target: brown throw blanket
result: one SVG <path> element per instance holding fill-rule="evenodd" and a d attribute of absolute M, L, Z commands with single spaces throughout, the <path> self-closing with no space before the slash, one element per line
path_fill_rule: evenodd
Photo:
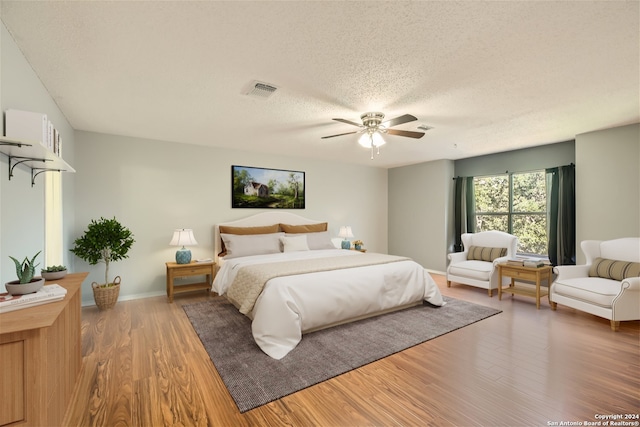
<path fill-rule="evenodd" d="M 410 258 L 374 253 L 355 256 L 344 256 L 286 261 L 273 263 L 259 264 L 242 267 L 238 272 L 226 295 L 229 301 L 233 303 L 242 314 L 248 315 L 252 310 L 267 281 L 274 278 L 293 275 L 358 267 L 410 260 Z"/>

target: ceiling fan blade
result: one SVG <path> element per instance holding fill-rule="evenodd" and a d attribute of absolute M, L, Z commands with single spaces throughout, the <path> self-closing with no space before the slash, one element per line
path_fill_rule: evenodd
<path fill-rule="evenodd" d="M 322 138 L 320 139 L 324 139 L 336 137 L 346 135 L 360 133 L 360 131 L 352 131 L 354 132 L 350 132 L 333 135 L 320 137 Z"/>
<path fill-rule="evenodd" d="M 382 123 L 381 125 L 386 127 L 390 127 L 409 122 L 417 120 L 418 119 L 414 116 L 409 114 L 407 114 L 391 119 Z"/>
<path fill-rule="evenodd" d="M 405 130 L 387 129 L 386 132 L 388 134 L 401 136 L 414 138 L 418 139 L 425 135 L 425 133 L 421 132 L 407 131 Z"/>
<path fill-rule="evenodd" d="M 355 122 L 344 119 L 338 118 L 333 118 L 334 121 L 338 121 L 344 123 L 352 125 L 359 127 L 363 127 L 363 125 Z"/>

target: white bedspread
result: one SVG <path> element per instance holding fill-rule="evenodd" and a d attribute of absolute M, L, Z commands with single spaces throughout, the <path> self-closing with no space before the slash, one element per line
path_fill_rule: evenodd
<path fill-rule="evenodd" d="M 301 341 L 303 332 L 366 315 L 425 300 L 434 305 L 444 305 L 443 300 L 437 285 L 423 267 L 413 261 L 402 261 L 393 263 L 281 277 L 269 280 L 249 317 L 253 319 L 252 330 L 255 341 L 264 352 L 275 359 L 281 359 Z M 223 296 L 241 266 L 263 263 L 333 256 L 362 256 L 360 252 L 332 249 L 271 254 L 229 259 L 224 262 L 213 283 L 213 290 Z"/>

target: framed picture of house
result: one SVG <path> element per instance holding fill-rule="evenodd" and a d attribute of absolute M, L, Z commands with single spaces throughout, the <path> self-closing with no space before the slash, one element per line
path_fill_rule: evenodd
<path fill-rule="evenodd" d="M 305 209 L 305 172 L 233 165 L 232 170 L 232 208 L 250 208 Z"/>

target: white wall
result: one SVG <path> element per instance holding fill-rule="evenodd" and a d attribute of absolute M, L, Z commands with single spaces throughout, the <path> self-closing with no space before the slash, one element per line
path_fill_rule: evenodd
<path fill-rule="evenodd" d="M 305 172 L 306 210 L 289 210 L 305 217 L 329 222 L 330 231 L 337 236 L 339 225 L 351 225 L 356 238 L 362 239 L 370 251 L 387 252 L 387 170 L 383 169 L 307 159 L 292 158 L 247 152 L 78 131 L 76 135 L 76 222 L 72 235 L 78 238 L 92 219 L 115 217 L 132 231 L 136 240 L 129 257 L 112 265 L 112 276 L 122 276 L 121 298 L 165 294 L 165 261 L 173 261 L 176 248 L 168 245 L 175 228 L 192 228 L 199 245 L 191 248 L 193 258 L 214 257 L 213 233 L 215 224 L 245 217 L 261 211 L 254 209 L 231 209 L 231 164 L 301 171 Z M 83 288 L 83 301 L 92 301 L 90 282 L 104 282 L 104 265 L 91 266 L 76 258 L 76 269 L 89 271 L 90 275 Z"/>
<path fill-rule="evenodd" d="M 44 248 L 44 183 L 43 174 L 37 177 L 35 186 L 31 188 L 31 176 L 30 169 L 20 165 L 15 168 L 13 178 L 8 181 L 8 158 L 0 154 L 0 281 L 3 291 L 5 282 L 16 279 L 15 267 L 9 256 L 13 256 L 21 260 L 26 256 L 31 257 Z M 17 109 L 45 113 L 64 137 L 65 160 L 73 166 L 74 160 L 73 154 L 74 134 L 70 125 L 20 51 L 3 24 L 0 24 L 0 107 L 3 113 L 7 109 Z M 63 234 L 68 237 L 74 220 L 73 209 L 73 174 L 63 173 L 63 209 L 64 213 Z M 67 251 L 68 246 L 63 248 L 65 265 L 72 265 L 73 262 Z M 38 269 L 44 265 L 44 256 L 40 255 L 37 260 L 40 264 Z M 0 132 L 4 135 L 4 119 Z"/>
<path fill-rule="evenodd" d="M 389 169 L 389 253 L 410 257 L 427 269 L 437 272 L 443 272 L 447 269 L 448 237 L 451 233 L 452 217 L 453 162 L 449 160 L 440 160 L 421 164 Z"/>
<path fill-rule="evenodd" d="M 463 177 L 474 176 L 485 176 L 498 174 L 502 174 L 507 172 L 525 172 L 567 165 L 571 163 L 575 163 L 575 141 L 567 141 L 565 142 L 555 143 L 498 153 L 457 160 L 455 162 L 455 175 Z"/>
<path fill-rule="evenodd" d="M 640 124 L 631 125 L 576 135 L 576 220 L 577 264 L 585 263 L 584 255 L 580 249 L 580 242 L 588 239 L 605 240 L 623 237 L 640 237 Z"/>

